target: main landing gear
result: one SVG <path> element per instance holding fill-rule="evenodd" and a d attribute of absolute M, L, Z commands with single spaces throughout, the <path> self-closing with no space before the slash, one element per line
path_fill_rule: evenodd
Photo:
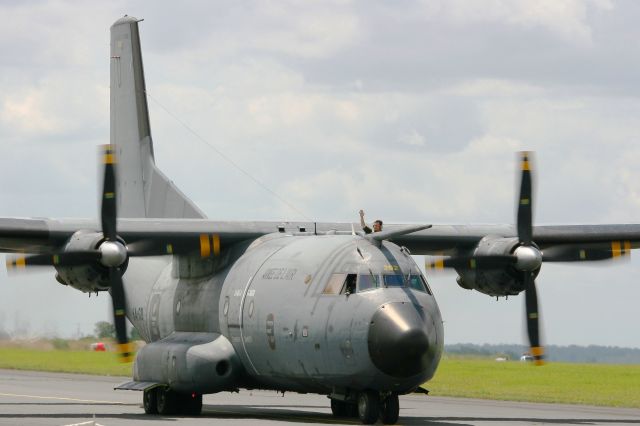
<path fill-rule="evenodd" d="M 394 393 L 383 395 L 374 391 L 363 391 L 358 393 L 355 401 L 346 401 L 331 398 L 331 408 L 332 412 L 335 417 L 358 417 L 363 424 L 375 424 L 379 418 L 383 424 L 396 424 L 399 417 L 399 402 L 398 395 Z"/>
<path fill-rule="evenodd" d="M 194 393 L 190 394 L 176 392 L 164 387 L 159 387 L 145 390 L 143 396 L 143 405 L 146 414 L 159 414 L 164 415 L 179 414 L 196 416 L 200 414 L 202 409 L 202 395 Z"/>

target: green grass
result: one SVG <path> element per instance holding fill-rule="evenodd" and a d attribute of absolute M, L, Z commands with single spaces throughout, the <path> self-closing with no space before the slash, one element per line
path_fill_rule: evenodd
<path fill-rule="evenodd" d="M 441 363 L 434 379 L 425 385 L 432 396 L 448 396 L 504 400 L 580 404 L 621 407 L 631 407 L 640 408 L 640 365 L 575 364 L 553 362 L 540 367 L 535 367 L 529 363 L 513 362 L 497 362 L 493 360 L 454 358 L 444 358 Z"/>
<path fill-rule="evenodd" d="M 131 376 L 132 364 L 122 364 L 117 359 L 116 354 L 107 352 L 53 350 L 44 351 L 31 349 L 17 348 L 0 348 L 0 368 L 10 369 L 44 371 L 93 374 L 98 375 Z"/>

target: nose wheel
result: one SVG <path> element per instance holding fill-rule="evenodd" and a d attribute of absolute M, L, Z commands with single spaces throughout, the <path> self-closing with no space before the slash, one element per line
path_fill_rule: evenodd
<path fill-rule="evenodd" d="M 385 399 L 381 401 L 380 418 L 383 424 L 396 424 L 399 418 L 399 399 L 397 394 L 393 393 L 388 395 Z"/>
<path fill-rule="evenodd" d="M 357 393 L 357 398 L 345 400 L 331 398 L 331 408 L 332 414 L 336 417 L 358 417 L 363 424 L 375 424 L 379 419 L 384 424 L 396 424 L 399 418 L 399 399 L 396 393 L 381 395 L 378 392 L 369 390 Z"/>
<path fill-rule="evenodd" d="M 364 391 L 359 394 L 357 402 L 358 412 L 358 416 L 363 424 L 373 424 L 378 420 L 380 413 L 380 399 L 377 392 L 369 391 Z"/>

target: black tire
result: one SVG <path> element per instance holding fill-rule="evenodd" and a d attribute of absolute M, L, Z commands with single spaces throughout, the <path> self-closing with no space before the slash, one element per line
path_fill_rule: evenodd
<path fill-rule="evenodd" d="M 357 403 L 346 403 L 346 417 L 353 418 L 358 418 L 358 408 Z"/>
<path fill-rule="evenodd" d="M 157 393 L 157 407 L 158 413 L 162 415 L 166 415 L 175 414 L 176 410 L 177 402 L 176 394 L 172 391 L 166 388 L 158 388 Z"/>
<path fill-rule="evenodd" d="M 391 394 L 381 403 L 380 418 L 383 424 L 397 424 L 399 417 L 399 400 L 397 394 Z"/>
<path fill-rule="evenodd" d="M 157 388 L 152 388 L 143 392 L 143 405 L 145 413 L 151 415 L 158 414 L 157 401 Z"/>
<path fill-rule="evenodd" d="M 371 391 L 364 391 L 359 394 L 358 399 L 358 416 L 360 420 L 363 424 L 374 424 L 378 419 L 380 415 L 380 404 L 379 397 L 378 393 Z"/>
<path fill-rule="evenodd" d="M 336 417 L 346 417 L 347 415 L 347 403 L 343 401 L 335 399 L 331 399 L 331 408 L 332 414 Z"/>
<path fill-rule="evenodd" d="M 192 416 L 197 416 L 201 414 L 202 408 L 202 394 L 184 394 L 180 396 L 179 403 L 179 409 L 181 413 Z"/>

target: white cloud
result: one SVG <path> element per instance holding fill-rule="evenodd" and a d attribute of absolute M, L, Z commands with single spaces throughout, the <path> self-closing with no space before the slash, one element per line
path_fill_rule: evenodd
<path fill-rule="evenodd" d="M 315 58 L 329 56 L 359 41 L 363 30 L 360 25 L 358 15 L 350 10 L 348 2 L 340 1 L 336 2 L 270 2 L 258 3 L 257 14 L 260 18 L 272 23 L 267 30 L 262 32 L 259 36 L 252 39 L 252 45 L 259 49 L 284 53 L 295 56 Z"/>
<path fill-rule="evenodd" d="M 413 146 L 425 146 L 425 140 L 424 136 L 414 129 L 411 131 L 400 135 L 399 139 L 400 143 Z"/>
<path fill-rule="evenodd" d="M 462 0 L 433 1 L 429 0 L 424 2 L 424 11 L 426 16 L 431 19 L 446 19 L 460 25 L 471 23 L 495 23 L 511 25 L 527 29 L 544 28 L 564 40 L 581 45 L 588 45 L 592 43 L 592 29 L 588 20 L 588 10 L 593 9 L 597 11 L 609 11 L 613 9 L 613 3 L 607 0 L 582 1 L 578 0 L 541 0 L 537 1 L 517 0 L 493 0 L 478 2 L 470 2 Z"/>
<path fill-rule="evenodd" d="M 544 89 L 540 86 L 519 82 L 501 79 L 474 79 L 460 82 L 452 87 L 444 89 L 442 93 L 454 95 L 477 98 L 510 97 L 538 97 L 546 94 Z"/>
<path fill-rule="evenodd" d="M 51 72 L 47 78 L 42 79 L 35 85 L 29 84 L 16 87 L 9 83 L 0 85 L 3 90 L 0 95 L 0 121 L 3 125 L 0 131 L 35 138 L 62 136 L 69 138 L 83 137 L 89 139 L 94 137 L 96 128 L 107 129 L 108 119 L 108 86 L 80 76 L 70 80 L 65 72 Z"/>

